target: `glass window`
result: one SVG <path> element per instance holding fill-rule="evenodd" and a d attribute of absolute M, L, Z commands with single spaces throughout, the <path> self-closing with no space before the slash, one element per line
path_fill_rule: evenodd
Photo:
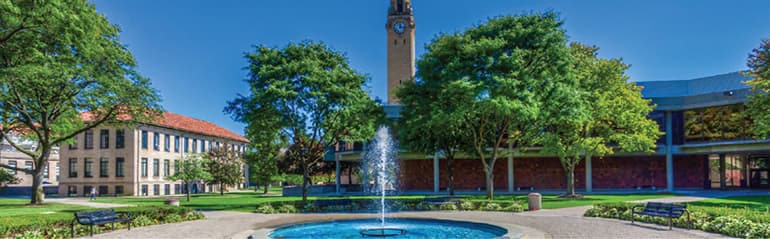
<path fill-rule="evenodd" d="M 118 196 L 122 195 L 124 193 L 124 189 L 122 185 L 119 185 L 115 186 L 115 195 Z"/>
<path fill-rule="evenodd" d="M 68 174 L 70 178 L 74 178 L 78 176 L 77 171 L 77 159 L 75 158 L 70 158 L 69 161 L 69 169 L 68 167 L 69 172 Z"/>
<path fill-rule="evenodd" d="M 77 195 L 77 187 L 75 186 L 68 186 L 68 192 L 69 196 L 73 196 Z"/>
<path fill-rule="evenodd" d="M 159 166 L 159 159 L 153 159 L 153 176 L 159 176 L 160 169 Z"/>
<path fill-rule="evenodd" d="M 180 140 L 180 136 L 174 136 L 174 152 L 179 152 Z"/>
<path fill-rule="evenodd" d="M 116 148 L 124 148 L 125 146 L 125 132 L 123 129 L 119 129 L 117 130 L 116 131 Z"/>
<path fill-rule="evenodd" d="M 737 140 L 743 140 L 750 139 L 752 135 L 751 128 L 751 122 L 747 117 L 743 115 L 744 108 L 744 104 L 735 104 L 689 110 L 684 111 L 684 127 L 685 143 L 692 143 Z"/>
<path fill-rule="evenodd" d="M 108 159 L 106 158 L 101 158 L 100 161 L 100 177 L 108 177 L 108 170 L 109 172 L 108 163 Z"/>
<path fill-rule="evenodd" d="M 105 195 L 109 194 L 108 193 L 108 186 L 104 185 L 100 185 L 98 188 L 98 191 L 100 196 Z"/>
<path fill-rule="evenodd" d="M 170 195 L 170 186 L 169 184 L 165 184 L 164 187 L 164 195 Z"/>
<path fill-rule="evenodd" d="M 43 170 L 43 175 L 44 173 L 43 177 L 45 178 L 49 178 L 50 174 L 49 173 L 49 167 L 48 163 L 46 163 Z"/>
<path fill-rule="evenodd" d="M 93 147 L 93 131 L 91 130 L 86 130 L 85 133 L 85 143 L 84 148 L 87 149 L 92 149 Z"/>
<path fill-rule="evenodd" d="M 93 161 L 88 158 L 85 158 L 84 165 L 84 177 L 93 177 L 92 170 Z"/>
<path fill-rule="evenodd" d="M 141 148 L 143 149 L 147 149 L 148 147 L 148 138 L 147 131 L 143 131 L 145 130 L 141 131 Z"/>
<path fill-rule="evenodd" d="M 157 132 L 153 132 L 153 148 L 154 150 L 159 151 L 160 149 L 160 144 L 159 133 Z"/>
<path fill-rule="evenodd" d="M 29 171 L 32 171 L 33 169 L 33 162 L 31 161 L 25 161 L 25 169 Z"/>
<path fill-rule="evenodd" d="M 180 167 L 179 162 L 180 164 L 179 160 L 174 160 L 174 173 L 177 173 L 179 170 L 179 165 Z"/>
<path fill-rule="evenodd" d="M 109 130 L 107 129 L 101 129 L 100 132 L 100 147 L 101 149 L 105 149 L 109 148 Z"/>
<path fill-rule="evenodd" d="M 158 184 L 154 184 L 153 187 L 153 195 L 160 195 L 160 185 Z"/>
<path fill-rule="evenodd" d="M 197 139 L 192 139 L 192 152 L 195 153 L 197 149 Z"/>
<path fill-rule="evenodd" d="M 56 181 L 60 181 L 60 164 L 58 163 L 56 163 L 55 169 L 55 173 Z"/>
<path fill-rule="evenodd" d="M 84 196 L 86 196 L 90 194 L 93 187 L 89 185 L 85 186 L 83 186 L 83 192 Z"/>
<path fill-rule="evenodd" d="M 189 139 L 186 137 L 184 137 L 184 152 L 189 152 L 189 148 L 188 145 Z"/>
<path fill-rule="evenodd" d="M 141 195 L 144 196 L 148 196 L 148 186 L 146 184 L 142 184 L 144 185 L 141 185 Z"/>
<path fill-rule="evenodd" d="M 148 164 L 148 159 L 146 158 L 141 158 L 141 176 L 143 177 L 147 177 L 148 169 L 147 170 Z"/>
<path fill-rule="evenodd" d="M 174 184 L 174 194 L 180 194 L 180 185 L 178 184 Z"/>
<path fill-rule="evenodd" d="M 200 151 L 201 152 L 207 152 L 205 151 L 206 149 L 206 142 L 205 140 L 201 140 Z"/>
<path fill-rule="evenodd" d="M 121 157 L 119 157 L 115 159 L 117 160 L 116 161 L 115 176 L 118 177 L 124 177 L 124 171 L 125 159 Z"/>
<path fill-rule="evenodd" d="M 167 153 L 168 152 L 170 151 L 170 136 L 169 134 L 165 134 L 164 141 L 164 149 Z"/>
<path fill-rule="evenodd" d="M 164 159 L 164 176 L 171 176 L 170 171 L 170 160 L 166 159 L 165 161 Z"/>
<path fill-rule="evenodd" d="M 17 166 L 17 162 L 15 160 L 11 160 L 11 162 L 10 160 L 8 164 L 9 166 L 10 167 L 14 169 L 8 169 L 8 172 L 15 175 L 17 174 L 17 169 L 16 171 Z"/>

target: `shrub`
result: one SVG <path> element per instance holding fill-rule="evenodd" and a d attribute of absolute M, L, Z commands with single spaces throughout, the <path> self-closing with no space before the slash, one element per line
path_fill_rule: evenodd
<path fill-rule="evenodd" d="M 271 214 L 276 213 L 275 209 L 269 204 L 261 204 L 263 205 L 259 205 L 256 210 L 256 213 Z"/>
<path fill-rule="evenodd" d="M 138 227 L 152 225 L 157 224 L 156 221 L 145 215 L 140 215 L 134 218 L 133 218 L 131 222 L 132 226 Z"/>
<path fill-rule="evenodd" d="M 319 210 L 317 206 L 313 203 L 306 203 L 303 208 L 303 212 L 315 212 Z"/>
<path fill-rule="evenodd" d="M 285 204 L 281 206 L 277 209 L 278 214 L 279 213 L 296 213 L 297 211 L 297 210 L 293 205 L 289 204 Z"/>
<path fill-rule="evenodd" d="M 505 211 L 516 212 L 520 212 L 524 211 L 524 206 L 518 203 L 512 203 L 512 204 L 502 209 Z"/>
<path fill-rule="evenodd" d="M 166 216 L 163 221 L 165 223 L 174 223 L 183 221 L 183 219 L 181 215 L 177 214 L 172 214 L 167 216 Z"/>
<path fill-rule="evenodd" d="M 20 239 L 44 239 L 45 237 L 42 232 L 41 232 L 37 230 L 33 230 L 31 231 L 27 231 L 20 234 L 16 234 L 15 238 Z"/>
<path fill-rule="evenodd" d="M 502 207 L 497 203 L 491 202 L 487 202 L 489 203 L 486 203 L 482 206 L 480 208 L 481 210 L 486 211 L 498 211 L 502 210 Z"/>
<path fill-rule="evenodd" d="M 456 205 L 454 204 L 441 204 L 439 208 L 442 210 L 456 210 L 458 209 Z"/>
<path fill-rule="evenodd" d="M 461 206 L 462 210 L 474 210 L 476 209 L 473 202 L 469 200 L 461 200 Z"/>
<path fill-rule="evenodd" d="M 205 218 L 205 215 L 203 213 L 199 212 L 191 212 L 187 214 L 186 219 L 186 220 L 190 221 L 193 220 L 197 220 Z"/>

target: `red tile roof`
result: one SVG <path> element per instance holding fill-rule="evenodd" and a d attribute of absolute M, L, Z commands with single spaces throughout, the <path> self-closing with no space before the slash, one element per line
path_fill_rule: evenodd
<path fill-rule="evenodd" d="M 212 136 L 225 138 L 242 142 L 250 142 L 246 138 L 242 136 L 208 121 L 201 120 L 178 114 L 169 112 L 164 112 L 160 117 L 150 124 L 180 130 Z M 81 113 L 81 117 L 86 121 L 91 120 L 94 116 L 89 112 Z M 118 120 L 130 120 L 130 117 L 123 115 L 118 115 Z"/>

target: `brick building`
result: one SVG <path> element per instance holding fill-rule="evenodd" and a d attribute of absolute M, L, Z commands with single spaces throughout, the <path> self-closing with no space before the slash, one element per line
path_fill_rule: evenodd
<path fill-rule="evenodd" d="M 61 176 L 59 194 L 72 196 L 88 194 L 95 187 L 100 195 L 122 195 L 145 196 L 173 195 L 183 193 L 186 187 L 180 182 L 167 180 L 166 177 L 174 174 L 175 169 L 174 165 L 187 154 L 202 153 L 221 147 L 225 147 L 244 153 L 248 140 L 242 136 L 209 122 L 173 113 L 166 112 L 154 123 L 144 123 L 140 122 L 131 128 L 117 128 L 108 126 L 98 127 L 84 132 L 76 136 L 75 143 L 62 146 L 60 151 L 61 165 L 60 163 Z M 201 181 L 192 185 L 192 192 L 204 192 L 218 189 L 214 185 L 207 185 Z"/>

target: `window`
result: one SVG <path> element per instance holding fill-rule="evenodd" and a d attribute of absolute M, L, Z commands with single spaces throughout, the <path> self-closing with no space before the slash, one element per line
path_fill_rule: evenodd
<path fill-rule="evenodd" d="M 68 194 L 69 196 L 73 196 L 77 195 L 77 187 L 75 186 L 68 186 Z"/>
<path fill-rule="evenodd" d="M 174 194 L 180 194 L 180 185 L 178 184 L 174 184 Z"/>
<path fill-rule="evenodd" d="M 15 175 L 17 174 L 17 169 L 16 171 L 17 166 L 17 162 L 15 160 L 9 161 L 8 165 L 10 165 L 8 166 L 14 169 L 9 169 L 8 172 Z"/>
<path fill-rule="evenodd" d="M 124 169 L 125 159 L 121 157 L 117 157 L 119 158 L 116 158 L 115 175 L 117 177 L 124 177 Z"/>
<path fill-rule="evenodd" d="M 109 148 L 109 130 L 107 129 L 101 129 L 100 132 L 100 147 L 101 149 L 105 149 Z"/>
<path fill-rule="evenodd" d="M 93 162 L 89 158 L 85 158 L 84 161 L 84 177 L 93 177 L 92 170 L 92 166 Z"/>
<path fill-rule="evenodd" d="M 108 193 L 108 186 L 104 185 L 100 185 L 98 188 L 98 192 L 100 196 L 105 195 L 109 194 Z"/>
<path fill-rule="evenodd" d="M 143 196 L 147 196 L 148 194 L 148 186 L 146 184 L 142 184 L 144 185 L 141 185 L 141 195 Z"/>
<path fill-rule="evenodd" d="M 157 132 L 153 132 L 153 148 L 155 151 L 159 151 L 160 149 L 160 144 L 159 133 Z"/>
<path fill-rule="evenodd" d="M 116 186 L 115 187 L 115 195 L 118 196 L 123 194 L 124 193 L 124 189 L 123 186 L 119 185 L 118 185 Z"/>
<path fill-rule="evenodd" d="M 55 172 L 56 181 L 60 181 L 60 164 L 58 163 L 56 163 Z"/>
<path fill-rule="evenodd" d="M 171 176 L 170 171 L 170 160 L 166 159 L 165 161 L 164 159 L 164 176 Z"/>
<path fill-rule="evenodd" d="M 33 162 L 31 161 L 25 161 L 25 169 L 29 171 L 32 171 L 33 167 Z"/>
<path fill-rule="evenodd" d="M 143 177 L 147 177 L 148 170 L 147 169 L 148 164 L 147 159 L 148 158 L 141 158 L 141 176 Z"/>
<path fill-rule="evenodd" d="M 179 160 L 174 160 L 174 173 L 178 173 L 179 171 L 179 165 L 180 167 L 179 162 L 180 164 Z"/>
<path fill-rule="evenodd" d="M 125 146 L 125 132 L 123 129 L 119 129 L 117 130 L 116 131 L 116 148 L 124 148 Z"/>
<path fill-rule="evenodd" d="M 170 150 L 170 135 L 168 134 L 166 134 L 164 138 L 164 151 L 169 152 Z"/>
<path fill-rule="evenodd" d="M 77 140 L 78 137 L 76 136 L 72 138 L 73 143 L 71 145 L 70 143 L 68 147 L 71 151 L 72 150 L 79 148 L 76 146 L 78 145 Z"/>
<path fill-rule="evenodd" d="M 93 187 L 91 186 L 83 186 L 83 192 L 84 196 L 86 196 L 90 194 Z"/>
<path fill-rule="evenodd" d="M 180 136 L 174 136 L 174 152 L 179 152 Z"/>
<path fill-rule="evenodd" d="M 159 166 L 159 159 L 153 159 L 153 176 L 159 176 L 160 169 Z"/>
<path fill-rule="evenodd" d="M 189 138 L 185 137 L 184 140 L 184 152 L 189 152 L 189 146 L 188 148 Z"/>
<path fill-rule="evenodd" d="M 143 131 L 145 130 L 141 131 L 141 148 L 143 149 L 147 149 L 148 147 L 148 138 L 147 131 Z"/>
<path fill-rule="evenodd" d="M 154 184 L 153 187 L 153 195 L 160 195 L 160 185 L 158 184 Z"/>
<path fill-rule="evenodd" d="M 170 186 L 169 184 L 165 184 L 164 187 L 164 195 L 169 195 L 170 193 Z"/>
<path fill-rule="evenodd" d="M 216 142 L 216 149 L 219 149 L 220 147 L 220 143 L 218 142 Z"/>
<path fill-rule="evenodd" d="M 195 153 L 197 149 L 197 139 L 192 139 L 192 152 Z"/>
<path fill-rule="evenodd" d="M 108 159 L 106 158 L 101 158 L 100 161 L 100 177 L 108 177 Z"/>
<path fill-rule="evenodd" d="M 84 149 L 92 149 L 93 147 L 93 131 L 91 130 L 86 130 L 85 133 L 85 142 Z"/>
<path fill-rule="evenodd" d="M 49 167 L 48 163 L 46 163 L 43 170 L 43 175 L 44 173 L 43 177 L 45 178 L 49 178 L 50 174 L 49 173 Z"/>
<path fill-rule="evenodd" d="M 69 169 L 68 167 L 69 172 L 68 174 L 70 178 L 73 178 L 78 177 L 77 170 L 77 159 L 75 158 L 70 158 L 69 161 Z"/>
<path fill-rule="evenodd" d="M 201 140 L 200 151 L 201 152 L 207 152 L 205 151 L 206 149 L 206 142 L 205 140 Z"/>

